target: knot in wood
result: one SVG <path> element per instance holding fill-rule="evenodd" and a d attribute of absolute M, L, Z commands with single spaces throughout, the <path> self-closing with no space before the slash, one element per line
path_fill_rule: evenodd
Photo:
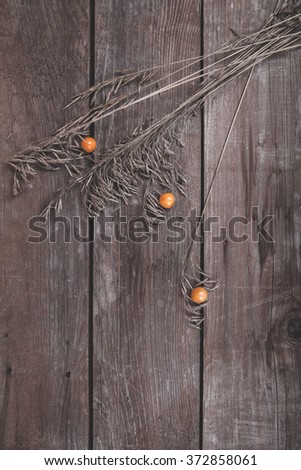
<path fill-rule="evenodd" d="M 280 328 L 280 332 L 283 340 L 291 346 L 297 347 L 301 345 L 301 310 L 297 309 L 293 309 L 287 314 L 281 323 Z"/>

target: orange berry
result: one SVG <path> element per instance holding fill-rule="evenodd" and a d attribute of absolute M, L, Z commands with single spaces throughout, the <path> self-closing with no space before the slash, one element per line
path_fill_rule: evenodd
<path fill-rule="evenodd" d="M 95 139 L 92 137 L 85 137 L 81 142 L 81 146 L 84 151 L 88 153 L 92 153 L 96 148 L 97 144 Z"/>
<path fill-rule="evenodd" d="M 159 203 L 163 208 L 167 209 L 172 208 L 175 202 L 175 198 L 173 194 L 171 193 L 165 193 L 161 195 L 159 199 Z"/>
<path fill-rule="evenodd" d="M 206 289 L 202 287 L 195 287 L 191 292 L 191 298 L 194 303 L 200 304 L 206 301 L 208 296 L 208 293 Z"/>

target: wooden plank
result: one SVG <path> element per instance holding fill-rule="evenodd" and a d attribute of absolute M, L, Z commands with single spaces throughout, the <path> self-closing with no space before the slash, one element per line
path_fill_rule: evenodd
<path fill-rule="evenodd" d="M 3 222 L 1 232 L 1 283 L 2 305 L 0 317 L 0 448 L 5 449 L 37 449 L 86 448 L 88 435 L 87 330 L 88 306 L 88 246 L 74 242 L 64 243 L 63 230 L 56 224 L 57 242 L 27 243 L 27 235 L 34 235 L 26 225 L 32 216 L 38 215 L 53 193 L 64 182 L 60 174 L 43 174 L 41 180 L 33 180 L 33 189 L 16 198 L 12 197 L 12 174 L 6 165 L 6 159 L 15 152 L 51 134 L 70 117 L 70 112 L 62 111 L 63 106 L 77 92 L 88 87 L 88 0 L 39 2 L 2 0 L 1 5 L 0 51 L 1 57 L 0 105 L 1 161 L 1 218 Z M 81 213 L 78 199 L 73 196 L 65 201 L 63 215 L 72 217 Z"/>
<path fill-rule="evenodd" d="M 94 372 L 94 448 L 117 449 L 166 449 L 197 448 L 199 441 L 199 333 L 188 326 L 185 317 L 183 301 L 178 283 L 183 255 L 188 240 L 178 244 L 167 244 L 161 237 L 159 243 L 135 243 L 127 238 L 124 243 L 103 243 L 97 236 L 95 246 L 94 295 L 94 345 L 95 349 Z M 112 76 L 118 70 L 126 69 L 135 70 L 187 57 L 198 56 L 200 52 L 200 13 L 198 0 L 175 1 L 137 0 L 130 2 L 122 2 L 115 0 L 96 1 L 96 77 L 98 81 Z M 186 91 L 178 90 L 155 101 L 115 117 L 97 128 L 96 133 L 101 145 L 110 145 L 152 116 L 156 119 L 182 99 Z M 171 215 L 188 216 L 190 208 L 199 206 L 200 190 L 200 120 L 196 118 L 188 127 L 184 139 L 187 147 L 181 151 L 181 161 L 189 176 L 188 201 L 178 195 L 176 208 L 171 211 Z M 122 207 L 122 214 L 127 220 L 142 213 L 142 200 L 138 198 L 131 202 L 128 208 Z M 107 208 L 106 216 L 111 215 L 116 207 Z M 111 234 L 114 229 L 107 227 L 107 235 Z M 118 224 L 118 215 L 113 220 Z"/>
<path fill-rule="evenodd" d="M 227 225 L 234 215 L 248 218 L 248 226 L 237 225 L 237 234 L 250 233 L 250 225 L 253 224 L 254 238 L 242 243 L 235 242 L 229 231 L 223 243 L 212 243 L 212 234 L 206 234 L 206 270 L 220 280 L 220 287 L 212 297 L 206 313 L 205 328 L 204 426 L 203 443 L 204 449 L 301 449 L 300 421 L 301 416 L 300 281 L 300 191 L 297 183 L 300 179 L 300 103 L 301 81 L 300 74 L 301 56 L 299 50 L 267 61 L 256 68 L 230 140 L 206 215 L 220 217 L 219 228 Z M 209 0 L 205 4 L 205 52 L 209 53 L 231 38 L 230 27 L 240 35 L 258 29 L 275 6 L 275 1 Z M 206 105 L 205 134 L 206 182 L 208 187 L 228 129 L 246 78 L 224 88 Z M 275 239 L 273 244 L 258 235 L 260 219 L 269 214 L 273 215 L 273 221 L 266 227 Z"/>

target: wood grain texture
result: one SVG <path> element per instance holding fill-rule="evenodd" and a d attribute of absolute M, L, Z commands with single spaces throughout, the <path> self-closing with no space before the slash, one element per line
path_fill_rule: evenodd
<path fill-rule="evenodd" d="M 300 258 L 300 148 L 301 56 L 299 52 L 288 53 L 263 63 L 255 69 L 246 97 L 231 137 L 206 216 L 218 216 L 220 221 L 213 231 L 214 236 L 221 227 L 226 227 L 233 216 L 241 216 L 248 219 L 236 225 L 236 235 L 253 233 L 253 237 L 242 243 L 236 242 L 229 229 L 224 242 L 214 243 L 209 233 L 206 239 L 206 270 L 220 280 L 220 287 L 212 297 L 206 313 L 205 333 L 204 422 L 203 443 L 204 449 L 301 449 L 300 419 L 301 415 Z M 230 28 L 239 34 L 256 30 L 273 10 L 275 2 L 271 0 L 234 0 L 228 3 L 221 0 L 210 0 L 205 3 L 205 52 L 212 52 L 231 37 Z M 208 187 L 224 140 L 246 78 L 242 79 L 224 88 L 206 107 L 205 135 L 206 183 Z M 272 214 L 274 219 L 266 227 L 275 242 L 267 242 L 260 234 L 262 217 Z"/>
<path fill-rule="evenodd" d="M 199 448 L 199 333 L 188 326 L 185 317 L 183 301 L 178 283 L 182 259 L 187 240 L 181 243 L 168 243 L 163 240 L 168 231 L 162 227 L 158 244 L 149 240 L 143 243 L 135 243 L 127 237 L 124 243 L 117 242 L 105 243 L 96 239 L 94 257 L 94 442 L 95 448 L 114 449 L 180 449 Z M 139 69 L 191 56 L 197 56 L 200 52 L 200 13 L 198 0 L 179 1 L 139 0 L 130 1 L 105 0 L 96 2 L 96 80 L 111 76 L 119 69 Z M 156 119 L 184 97 L 184 90 L 178 90 L 113 118 L 108 125 L 101 124 L 96 131 L 100 145 L 111 145 L 118 139 L 125 136 L 146 119 Z M 187 201 L 178 194 L 176 206 L 170 211 L 170 215 L 187 216 L 191 207 L 199 207 L 200 191 L 200 120 L 196 117 L 187 128 L 184 138 L 187 147 L 177 151 L 190 180 Z M 122 207 L 122 215 L 127 217 L 128 222 L 123 224 L 123 235 L 129 227 L 129 218 L 142 215 L 142 198 L 135 198 L 127 208 Z M 107 235 L 112 234 L 114 227 L 107 225 Z M 97 231 L 103 230 L 104 222 L 102 217 Z M 112 215 L 116 207 L 107 209 L 107 216 Z M 118 224 L 119 216 L 113 215 L 114 224 Z"/>
<path fill-rule="evenodd" d="M 87 246 L 74 242 L 64 243 L 62 227 L 56 224 L 57 243 L 27 243 L 27 236 L 32 234 L 26 225 L 31 216 L 38 215 L 55 190 L 59 188 L 63 180 L 60 174 L 46 174 L 33 182 L 33 189 L 16 198 L 12 197 L 12 174 L 6 165 L 6 160 L 11 154 L 52 133 L 70 117 L 70 112 L 60 111 L 72 95 L 88 86 L 88 1 L 56 0 L 48 1 L 2 0 L 1 5 L 0 49 L 1 59 L 0 97 L 1 187 L 1 302 L 0 327 L 0 449 L 41 449 L 86 448 L 88 432 L 87 335 L 88 299 Z M 69 216 L 81 213 L 78 199 L 72 196 L 65 201 L 63 214 Z"/>

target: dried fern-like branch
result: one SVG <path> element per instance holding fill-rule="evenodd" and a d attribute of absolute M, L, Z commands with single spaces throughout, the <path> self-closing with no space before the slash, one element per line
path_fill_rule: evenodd
<path fill-rule="evenodd" d="M 38 145 L 32 146 L 23 151 L 16 154 L 9 161 L 10 166 L 15 170 L 14 174 L 13 193 L 15 196 L 21 192 L 26 185 L 31 186 L 30 179 L 37 174 L 37 169 L 50 171 L 54 171 L 64 167 L 71 178 L 81 172 L 83 164 L 83 159 L 84 153 L 79 143 L 85 135 L 83 132 L 72 139 L 58 139 L 54 140 L 53 138 L 43 140 Z"/>
<path fill-rule="evenodd" d="M 99 93 L 103 91 L 108 87 L 111 89 L 107 95 L 106 101 L 110 101 L 112 95 L 116 95 L 120 88 L 125 87 L 134 82 L 138 82 L 139 86 L 141 86 L 145 83 L 149 81 L 154 75 L 154 71 L 152 69 L 148 69 L 144 71 L 132 72 L 116 72 L 117 76 L 112 79 L 106 80 L 100 83 L 95 85 L 73 97 L 70 103 L 66 105 L 64 109 L 65 109 L 73 105 L 79 101 L 86 100 L 90 99 L 90 104 L 91 106 L 95 105 L 96 98 Z"/>
<path fill-rule="evenodd" d="M 60 207 L 61 203 L 59 202 L 65 193 L 69 191 L 76 185 L 80 186 L 89 215 L 94 216 L 99 214 L 108 201 L 117 202 L 121 200 L 128 204 L 130 196 L 137 195 L 142 180 L 149 180 L 159 187 L 169 189 L 171 184 L 183 194 L 185 193 L 184 187 L 186 182 L 179 165 L 175 159 L 175 153 L 172 148 L 175 145 L 181 145 L 178 128 L 164 128 L 164 133 L 160 133 L 158 123 L 145 129 L 137 128 L 131 136 L 116 144 L 113 148 L 105 150 L 98 161 L 91 166 L 84 169 L 78 174 L 70 179 L 69 183 L 64 190 L 60 190 L 44 211 L 44 216 L 51 207 Z M 162 212 L 158 204 L 149 195 L 145 209 L 146 219 L 155 223 L 156 215 Z"/>
<path fill-rule="evenodd" d="M 51 137 L 43 140 L 36 144 L 24 150 L 19 152 L 9 159 L 8 163 L 15 171 L 14 177 L 13 194 L 16 195 L 23 191 L 25 186 L 31 186 L 30 179 L 37 175 L 37 170 L 44 170 L 53 171 L 63 168 L 67 169 L 69 176 L 73 176 L 77 174 L 82 170 L 84 163 L 84 153 L 81 148 L 80 142 L 84 136 L 88 134 L 88 130 L 92 123 L 100 119 L 104 113 L 108 112 L 111 108 L 122 103 L 127 97 L 127 95 L 118 96 L 117 93 L 119 89 L 137 81 L 140 85 L 150 79 L 154 73 L 146 72 L 137 72 L 119 77 L 113 78 L 93 87 L 81 94 L 76 96 L 68 106 L 70 106 L 80 100 L 88 98 L 95 100 L 97 94 L 106 89 L 109 89 L 103 101 L 85 113 L 73 119 L 62 127 Z"/>
<path fill-rule="evenodd" d="M 94 216 L 104 209 L 108 201 L 128 203 L 131 196 L 138 194 L 140 185 L 146 182 L 146 188 L 144 196 L 144 214 L 150 227 L 164 218 L 164 212 L 158 203 L 158 194 L 164 190 L 176 189 L 184 196 L 186 181 L 175 153 L 175 145 L 181 145 L 180 134 L 186 123 L 207 98 L 229 82 L 249 72 L 248 78 L 240 99 L 218 162 L 202 211 L 201 220 L 207 207 L 214 183 L 222 161 L 227 143 L 251 77 L 251 72 L 257 64 L 277 54 L 301 47 L 301 2 L 276 8 L 263 27 L 257 32 L 237 38 L 217 51 L 206 56 L 190 58 L 167 65 L 169 70 L 172 65 L 178 68 L 164 76 L 165 64 L 136 72 L 125 72 L 94 86 L 74 97 L 67 107 L 84 100 L 89 100 L 89 109 L 84 113 L 77 116 L 63 126 L 51 137 L 16 154 L 9 159 L 9 164 L 14 170 L 13 194 L 18 195 L 26 185 L 30 186 L 32 177 L 36 175 L 38 170 L 57 170 L 64 167 L 70 180 L 58 192 L 42 213 L 46 216 L 52 207 L 60 211 L 63 196 L 75 187 L 80 187 L 89 215 Z M 143 126 L 139 125 L 133 133 L 110 148 L 99 151 L 95 159 L 84 157 L 80 142 L 92 124 L 147 100 L 153 99 L 177 87 L 187 87 L 191 84 L 195 85 L 189 96 L 173 110 L 155 122 Z M 197 305 L 190 300 L 190 293 L 193 287 L 203 286 L 210 291 L 215 289 L 217 284 L 208 275 L 204 274 L 192 256 L 194 242 L 192 241 L 187 250 L 184 260 L 181 285 L 187 308 L 189 320 L 193 326 L 199 327 L 203 319 L 203 304 Z M 188 69 L 210 57 L 213 58 L 212 63 L 196 71 L 188 73 Z M 130 90 L 122 92 L 130 84 Z M 158 77 L 158 71 L 163 75 Z"/>
<path fill-rule="evenodd" d="M 295 48 L 300 47 L 301 30 L 300 25 L 301 1 L 292 6 L 280 8 L 274 12 L 261 30 L 238 39 L 210 55 L 216 57 L 215 62 L 199 70 L 149 92 L 149 86 L 157 86 L 161 80 L 166 79 L 196 63 L 198 58 L 184 60 L 188 63 L 166 77 L 152 81 L 154 70 L 164 66 L 155 67 L 141 72 L 127 73 L 97 85 L 75 97 L 71 104 L 83 99 L 90 99 L 94 105 L 85 113 L 75 118 L 57 131 L 54 136 L 11 157 L 8 162 L 15 169 L 14 194 L 19 193 L 25 185 L 30 184 L 30 177 L 35 176 L 38 169 L 49 170 L 56 170 L 62 167 L 67 169 L 70 176 L 77 179 L 77 175 L 82 172 L 81 154 L 76 141 L 76 136 L 85 134 L 92 124 L 115 113 L 162 94 L 178 86 L 186 86 L 190 83 L 202 79 L 202 83 L 198 90 L 173 111 L 145 130 L 138 137 L 128 139 L 98 156 L 106 161 L 98 166 L 97 162 L 93 168 L 96 173 L 95 182 L 99 176 L 100 167 L 108 170 L 110 161 L 114 166 L 123 154 L 137 157 L 139 145 L 144 156 L 147 147 L 153 157 L 153 167 L 157 167 L 156 149 L 163 149 L 159 139 L 170 132 L 172 127 L 179 127 L 180 119 L 185 122 L 187 115 L 191 115 L 196 108 L 203 104 L 206 98 L 227 83 L 243 74 L 262 61 L 278 53 Z M 129 94 L 118 95 L 119 89 L 138 81 L 138 89 Z M 106 96 L 99 104 L 95 104 L 97 94 L 108 89 Z M 131 184 L 126 188 L 124 180 L 120 185 L 125 191 L 131 194 Z M 167 181 L 167 186 L 174 182 L 172 178 Z M 151 157 L 145 160 L 146 165 L 151 162 Z M 85 181 L 85 173 L 78 181 Z M 91 190 L 95 195 L 95 188 L 92 183 Z M 114 180 L 110 185 L 119 185 Z M 118 172 L 110 172 L 116 176 Z"/>

